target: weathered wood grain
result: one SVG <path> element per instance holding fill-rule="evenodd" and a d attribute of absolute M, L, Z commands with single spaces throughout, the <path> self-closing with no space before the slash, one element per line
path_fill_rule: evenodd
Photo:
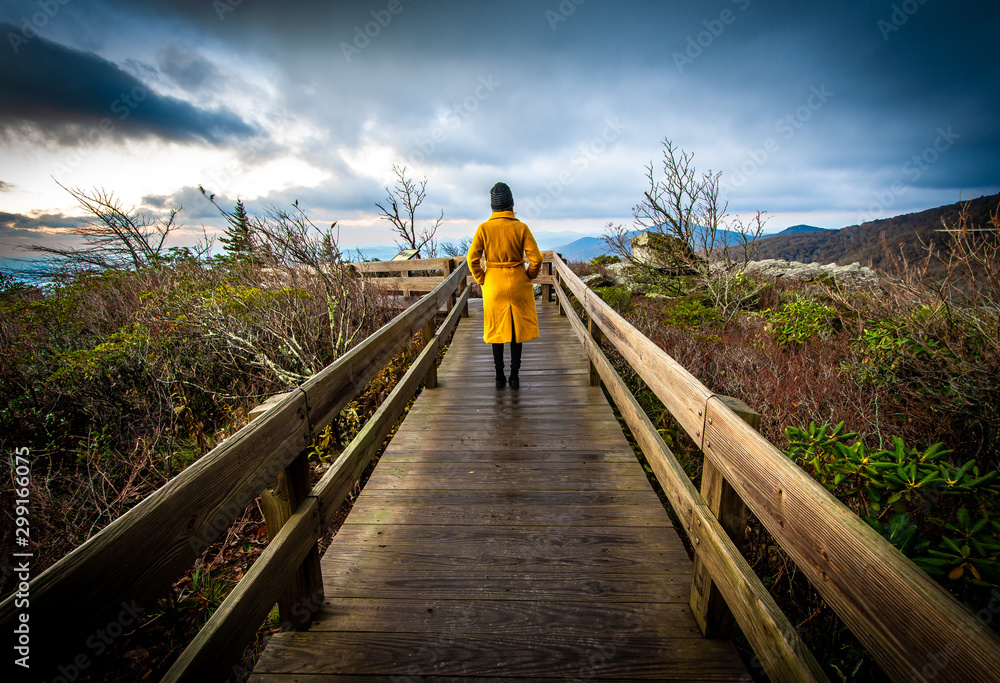
<path fill-rule="evenodd" d="M 491 676 L 500 672 L 510 676 L 569 676 L 587 679 L 596 675 L 665 681 L 740 680 L 740 675 L 728 663 L 734 654 L 732 645 L 728 642 L 685 638 L 670 641 L 646 638 L 636 634 L 603 637 L 547 637 L 543 643 L 531 636 L 442 636 L 434 634 L 389 633 L 343 633 L 277 634 L 273 639 L 278 647 L 266 649 L 256 669 L 262 673 L 303 673 L 346 672 L 380 676 L 404 675 L 421 676 Z"/>

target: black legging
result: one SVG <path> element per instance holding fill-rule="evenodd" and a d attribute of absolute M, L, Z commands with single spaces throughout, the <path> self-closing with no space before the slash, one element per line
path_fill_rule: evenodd
<path fill-rule="evenodd" d="M 522 347 L 522 343 L 516 341 L 516 332 L 513 319 L 513 313 L 511 313 L 511 339 L 510 343 L 511 353 L 511 375 L 516 377 L 521 364 Z M 495 367 L 498 375 L 502 374 L 503 362 L 503 343 L 493 343 L 492 348 Z"/>
<path fill-rule="evenodd" d="M 511 375 L 516 376 L 521 364 L 522 344 L 512 340 L 510 343 L 511 353 Z M 493 343 L 492 347 L 495 366 L 500 373 L 504 365 L 503 354 L 504 343 Z"/>

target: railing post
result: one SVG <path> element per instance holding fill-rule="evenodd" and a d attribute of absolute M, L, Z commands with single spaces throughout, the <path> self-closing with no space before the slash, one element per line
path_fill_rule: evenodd
<path fill-rule="evenodd" d="M 562 300 L 557 295 L 556 300 L 559 316 L 565 317 L 566 313 L 563 309 Z M 553 278 L 554 278 L 556 288 L 557 287 L 561 287 L 561 278 L 559 272 L 554 272 Z M 562 256 L 557 254 L 560 258 Z"/>
<path fill-rule="evenodd" d="M 436 319 L 432 318 L 423 329 L 421 333 L 421 351 L 429 345 L 435 334 L 437 328 L 436 323 Z M 435 360 L 431 365 L 425 377 L 425 387 L 431 389 L 437 387 L 437 365 Z"/>
<path fill-rule="evenodd" d="M 443 267 L 443 279 L 447 279 L 457 266 L 455 258 L 446 260 Z M 457 290 L 450 293 L 446 309 L 449 314 L 453 308 L 456 301 Z"/>
<path fill-rule="evenodd" d="M 401 282 L 400 283 L 400 290 L 404 298 L 409 298 L 411 295 L 411 291 L 407 285 L 406 287 L 405 280 L 410 277 L 410 270 L 401 270 L 400 273 Z"/>
<path fill-rule="evenodd" d="M 600 328 L 594 321 L 592 316 L 588 318 L 587 328 L 589 333 L 593 339 L 595 344 L 599 346 L 604 337 L 603 331 Z M 589 382 L 591 386 L 600 386 L 601 381 L 598 369 L 588 354 Z"/>
<path fill-rule="evenodd" d="M 316 611 L 322 603 L 323 587 L 318 546 L 314 545 L 278 600 L 279 611 L 283 628 L 299 631 L 308 629 Z M 279 475 L 275 483 L 260 494 L 261 506 L 264 514 L 269 540 L 273 540 L 283 526 L 311 491 L 310 472 L 308 461 L 308 452 L 304 451 Z"/>
<path fill-rule="evenodd" d="M 547 303 L 551 301 L 553 289 L 551 284 L 545 283 L 547 284 L 542 284 L 542 299 L 543 303 Z M 553 274 L 553 261 L 548 261 L 543 263 L 543 274 L 551 277 Z"/>
<path fill-rule="evenodd" d="M 695 547 L 690 605 L 696 620 L 706 638 L 730 638 L 734 620 L 733 615 L 700 558 Z M 744 544 L 747 524 L 747 507 L 739 496 L 706 456 L 703 463 L 701 494 L 727 534 L 737 548 L 741 551 Z M 739 399 L 726 396 L 717 396 L 726 406 L 758 432 L 760 428 L 761 416 Z"/>

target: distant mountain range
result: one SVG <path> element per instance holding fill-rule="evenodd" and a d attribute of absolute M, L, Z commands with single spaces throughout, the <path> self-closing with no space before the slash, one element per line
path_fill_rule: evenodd
<path fill-rule="evenodd" d="M 949 234 L 942 231 L 942 220 L 953 226 L 956 221 L 961 205 L 957 203 L 919 212 L 867 222 L 837 230 L 813 231 L 775 235 L 761 241 L 759 259 L 782 259 L 791 261 L 829 263 L 847 265 L 854 262 L 885 268 L 889 265 L 890 255 L 885 249 L 886 244 L 898 256 L 900 252 L 911 261 L 924 255 L 921 241 L 927 243 L 934 242 L 947 250 Z M 1000 194 L 970 200 L 969 205 L 973 225 L 984 227 L 988 224 L 991 211 L 996 211 L 1000 202 Z"/>
<path fill-rule="evenodd" d="M 789 227 L 774 235 L 769 235 L 765 237 L 771 237 L 783 235 L 807 233 L 808 232 L 825 231 L 829 231 L 830 229 L 823 228 L 802 224 Z"/>
<path fill-rule="evenodd" d="M 553 247 L 554 251 L 563 255 L 564 259 L 571 261 L 588 261 L 596 257 L 611 252 L 603 238 L 589 236 L 580 238 L 564 245 Z M 764 239 L 781 235 L 799 234 L 818 231 L 829 232 L 835 231 L 813 226 L 803 225 L 794 225 L 775 235 L 767 236 Z M 738 234 L 730 231 L 720 230 L 717 237 L 721 244 L 738 244 Z M 629 233 L 630 237 L 637 235 L 641 232 L 637 230 Z"/>

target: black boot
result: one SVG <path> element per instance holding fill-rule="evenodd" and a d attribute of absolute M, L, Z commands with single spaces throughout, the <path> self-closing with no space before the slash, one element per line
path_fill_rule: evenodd
<path fill-rule="evenodd" d="M 511 373 L 509 379 L 510 385 L 512 389 L 519 389 L 519 370 L 521 363 L 522 343 L 511 342 Z"/>
<path fill-rule="evenodd" d="M 507 380 L 504 374 L 503 349 L 503 344 L 492 343 L 495 372 L 495 381 L 497 389 L 502 389 L 506 386 Z"/>

